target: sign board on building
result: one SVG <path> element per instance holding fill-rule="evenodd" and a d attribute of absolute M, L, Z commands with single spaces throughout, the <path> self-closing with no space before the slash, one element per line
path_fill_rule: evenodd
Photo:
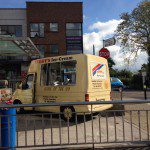
<path fill-rule="evenodd" d="M 102 57 L 106 58 L 106 59 L 110 57 L 110 52 L 107 50 L 109 49 L 103 48 L 99 51 L 99 56 Z"/>
<path fill-rule="evenodd" d="M 110 46 L 115 45 L 116 41 L 115 38 L 108 38 L 110 39 L 103 40 L 103 47 L 107 47 Z"/>

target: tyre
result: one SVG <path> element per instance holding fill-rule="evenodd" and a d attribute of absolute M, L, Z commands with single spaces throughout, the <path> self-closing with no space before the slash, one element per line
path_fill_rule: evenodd
<path fill-rule="evenodd" d="M 16 108 L 16 112 L 19 113 L 23 113 L 24 112 L 24 108 Z M 14 105 L 17 104 L 22 104 L 20 100 L 16 99 L 16 101 L 15 99 L 13 103 Z"/>
<path fill-rule="evenodd" d="M 72 122 L 75 121 L 75 116 L 76 116 L 74 107 L 70 106 L 64 106 L 66 107 L 61 107 L 60 111 L 61 109 L 61 117 L 64 121 L 68 121 Z"/>

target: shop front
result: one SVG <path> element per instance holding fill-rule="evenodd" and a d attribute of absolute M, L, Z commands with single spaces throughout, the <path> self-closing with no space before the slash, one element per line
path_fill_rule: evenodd
<path fill-rule="evenodd" d="M 35 59 L 40 58 L 40 54 L 38 50 L 34 44 L 33 44 L 29 38 L 22 38 L 8 37 L 0 36 L 0 80 L 8 80 L 9 82 L 9 86 L 14 88 L 14 85 L 18 82 L 22 81 L 25 77 L 27 73 L 29 64 L 30 64 L 31 60 Z"/>

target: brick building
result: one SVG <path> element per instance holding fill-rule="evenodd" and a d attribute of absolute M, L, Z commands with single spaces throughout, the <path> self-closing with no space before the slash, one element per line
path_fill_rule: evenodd
<path fill-rule="evenodd" d="M 62 55 L 83 53 L 83 42 L 82 25 L 83 19 L 82 6 L 82 2 L 26 2 L 26 8 L 24 9 L 19 8 L 15 9 L 0 8 L 0 34 L 11 35 L 17 37 L 30 37 L 33 42 L 38 48 L 43 57 Z M 22 73 L 26 70 L 28 65 L 29 65 L 31 60 L 26 56 L 18 55 L 20 56 L 8 55 L 3 56 L 1 52 L 2 47 L 0 45 L 0 76 L 5 79 L 20 78 Z"/>
<path fill-rule="evenodd" d="M 76 2 L 27 2 L 27 7 L 26 11 L 27 15 L 27 33 L 28 37 L 31 37 L 32 41 L 38 46 L 44 56 L 44 52 L 46 57 L 49 56 L 59 55 L 72 54 L 82 53 L 83 51 L 82 29 L 82 21 L 83 23 L 82 16 L 82 3 Z"/>

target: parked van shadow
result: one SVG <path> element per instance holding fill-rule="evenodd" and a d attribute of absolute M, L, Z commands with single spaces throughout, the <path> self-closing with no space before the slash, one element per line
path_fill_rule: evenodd
<path fill-rule="evenodd" d="M 97 118 L 98 117 L 110 117 L 117 116 L 117 112 L 114 113 L 113 111 L 103 111 L 91 114 L 81 115 L 77 115 L 73 122 L 68 121 L 66 122 L 62 119 L 61 118 L 61 114 L 42 112 L 35 112 L 27 111 L 22 114 L 17 114 L 17 131 L 23 131 L 34 130 L 43 129 L 56 128 L 60 128 L 64 127 L 73 126 L 81 124 L 85 122 L 91 121 L 93 117 L 93 120 Z"/>
<path fill-rule="evenodd" d="M 72 122 L 69 121 L 65 122 L 62 118 L 61 120 L 60 114 L 49 113 L 41 112 L 34 112 L 34 113 L 30 111 L 31 112 L 27 111 L 29 112 L 25 112 L 22 114 L 17 114 L 17 131 L 23 131 L 36 130 L 41 129 L 58 128 L 72 126 L 77 125 L 75 124 L 80 124 L 91 120 L 92 119 L 91 115 L 77 115 L 76 119 Z M 77 122 L 76 120 L 77 118 Z M 94 117 L 93 118 L 94 120 Z"/>

